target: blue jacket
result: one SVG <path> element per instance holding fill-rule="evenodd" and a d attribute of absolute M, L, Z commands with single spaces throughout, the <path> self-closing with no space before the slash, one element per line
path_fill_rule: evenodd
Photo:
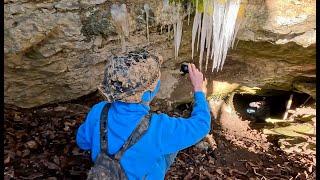
<path fill-rule="evenodd" d="M 128 179 L 141 179 L 146 175 L 147 179 L 164 179 L 168 166 L 165 160 L 165 155 L 177 152 L 193 145 L 200 141 L 210 130 L 210 124 L 211 120 L 209 107 L 203 92 L 195 92 L 194 97 L 195 103 L 190 118 L 178 118 L 170 117 L 165 114 L 152 114 L 150 125 L 145 135 L 134 145 L 125 152 L 120 161 L 121 164 L 124 169 Z M 115 154 L 127 139 L 137 125 L 141 118 L 147 114 L 150 109 L 148 105 L 143 104 L 127 103 L 117 101 L 111 104 L 108 115 L 108 146 L 109 150 L 108 154 Z M 99 134 L 100 128 L 100 116 L 102 109 L 106 102 L 103 101 L 93 106 L 88 114 L 84 123 L 79 128 L 77 134 L 76 141 L 79 147 L 84 150 L 91 150 L 91 157 L 94 162 L 100 152 L 100 138 Z M 143 94 L 142 101 L 151 101 L 158 91 L 160 86 L 160 80 L 154 91 L 148 91 Z"/>

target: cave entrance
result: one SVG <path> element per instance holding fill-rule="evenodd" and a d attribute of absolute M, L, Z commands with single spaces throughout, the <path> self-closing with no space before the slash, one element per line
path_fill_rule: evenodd
<path fill-rule="evenodd" d="M 307 94 L 288 91 L 271 90 L 263 95 L 237 94 L 233 95 L 233 101 L 232 101 L 234 109 L 237 113 L 242 119 L 260 123 L 264 123 L 266 118 L 282 119 L 284 114 L 286 110 L 287 103 L 289 99 L 291 94 L 293 94 L 292 103 L 290 109 L 294 109 L 299 107 L 303 105 L 305 106 L 310 105 L 316 101 Z"/>

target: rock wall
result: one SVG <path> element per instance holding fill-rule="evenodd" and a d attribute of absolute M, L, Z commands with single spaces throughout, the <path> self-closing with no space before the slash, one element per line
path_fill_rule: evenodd
<path fill-rule="evenodd" d="M 294 42 L 304 47 L 307 47 L 316 42 L 316 0 L 244 0 L 243 2 L 247 7 L 245 12 L 246 22 L 243 28 L 239 33 L 238 38 L 243 40 L 258 41 L 266 41 L 278 44 L 284 44 L 290 42 Z"/>
<path fill-rule="evenodd" d="M 23 0 L 19 1 L 11 0 L 4 0 L 4 51 L 5 103 L 27 108 L 77 98 L 95 91 L 97 84 L 101 81 L 105 63 L 112 55 L 121 53 L 121 47 L 115 26 L 111 19 L 110 6 L 117 1 L 95 0 L 90 1 L 78 0 L 53 0 L 39 1 Z M 291 90 L 295 88 L 308 93 L 313 91 L 301 85 L 301 76 L 315 77 L 315 0 L 253 0 L 247 1 L 246 24 L 239 32 L 237 36 L 239 40 L 246 40 L 238 43 L 237 48 L 229 53 L 224 70 L 218 73 L 206 73 L 206 77 L 211 81 L 215 80 L 233 82 L 252 87 L 256 86 Z M 146 23 L 143 6 L 146 1 L 140 0 L 133 0 L 129 1 L 119 1 L 126 4 L 129 12 L 130 30 L 130 35 L 127 39 L 128 50 L 143 46 L 151 51 L 156 51 L 163 55 L 164 59 L 162 70 L 162 86 L 158 98 L 168 98 L 172 101 L 180 101 L 190 97 L 189 84 L 186 77 L 180 76 L 178 70 L 181 61 L 191 61 L 191 33 L 192 23 L 188 26 L 186 20 L 184 24 L 183 37 L 178 59 L 174 61 L 174 55 L 172 39 L 168 39 L 167 33 L 160 34 L 160 26 L 168 23 L 162 20 L 166 16 L 161 12 L 162 2 L 153 0 L 148 2 L 151 8 L 149 23 L 150 29 L 150 43 L 147 43 L 145 32 Z M 300 83 L 293 85 L 298 77 Z M 194 57 L 196 62 L 198 57 Z"/>

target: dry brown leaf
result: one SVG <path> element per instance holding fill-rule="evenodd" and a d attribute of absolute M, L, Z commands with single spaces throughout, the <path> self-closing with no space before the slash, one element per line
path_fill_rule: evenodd
<path fill-rule="evenodd" d="M 6 159 L 5 157 L 4 164 L 8 164 L 10 161 L 10 157 L 9 155 Z"/>
<path fill-rule="evenodd" d="M 53 160 L 55 164 L 59 165 L 60 163 L 59 157 L 55 155 L 53 159 Z"/>
<path fill-rule="evenodd" d="M 252 167 L 254 174 L 259 176 L 264 177 L 262 174 L 256 172 L 256 168 L 257 169 L 259 168 Z"/>
<path fill-rule="evenodd" d="M 29 155 L 30 154 L 30 150 L 29 149 L 25 149 L 22 154 L 22 157 L 25 157 Z"/>
<path fill-rule="evenodd" d="M 31 149 L 36 149 L 38 146 L 36 142 L 37 141 L 31 140 L 27 142 L 26 145 Z"/>
<path fill-rule="evenodd" d="M 221 175 L 225 175 L 224 174 L 220 168 L 219 168 L 215 170 L 217 171 L 216 172 Z"/>
<path fill-rule="evenodd" d="M 24 179 L 30 179 L 30 180 L 42 177 L 44 175 L 41 173 L 33 173 L 27 177 L 24 177 L 20 176 L 19 178 Z"/>
<path fill-rule="evenodd" d="M 249 161 L 245 162 L 247 163 L 252 167 L 256 167 L 258 166 L 253 163 Z"/>
<path fill-rule="evenodd" d="M 230 174 L 233 174 L 234 172 L 238 174 L 240 174 L 246 176 L 248 172 L 249 171 L 245 172 L 245 173 L 236 169 L 231 169 L 230 172 Z"/>
<path fill-rule="evenodd" d="M 46 162 L 45 160 L 44 165 L 50 169 L 55 170 L 59 169 L 59 166 L 54 163 L 47 161 Z"/>
<path fill-rule="evenodd" d="M 216 177 L 214 176 L 207 171 L 205 171 L 202 173 L 210 179 L 214 179 Z"/>

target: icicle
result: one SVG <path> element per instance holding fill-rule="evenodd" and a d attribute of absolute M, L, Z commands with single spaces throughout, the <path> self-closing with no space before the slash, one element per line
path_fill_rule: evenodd
<path fill-rule="evenodd" d="M 123 27 L 125 36 L 128 37 L 129 35 L 129 17 L 126 6 L 127 5 L 123 4 L 121 6 L 122 13 L 124 17 L 123 16 L 124 20 Z"/>
<path fill-rule="evenodd" d="M 239 11 L 238 9 L 238 14 L 236 22 L 236 26 L 235 28 L 234 35 L 232 43 L 232 49 L 234 48 L 234 44 L 236 37 L 237 34 L 240 28 L 244 23 L 245 19 L 244 20 L 245 8 L 244 4 L 240 4 Z"/>
<path fill-rule="evenodd" d="M 163 9 L 168 9 L 169 5 L 169 0 L 163 0 Z"/>
<path fill-rule="evenodd" d="M 236 21 L 240 4 L 240 0 L 233 0 L 229 1 L 227 9 L 228 10 L 227 12 L 225 24 L 225 30 L 226 32 L 224 34 L 225 42 L 224 46 L 222 50 L 223 52 L 223 56 L 221 60 L 220 70 L 222 70 L 226 57 L 229 46 L 230 47 L 233 40 L 233 38 L 235 38 L 234 34 L 235 26 Z"/>
<path fill-rule="evenodd" d="M 144 10 L 146 14 L 146 18 L 147 30 L 147 39 L 149 43 L 149 24 L 148 26 L 149 12 L 150 8 L 148 4 L 144 4 Z"/>
<path fill-rule="evenodd" d="M 128 37 L 129 35 L 129 25 L 127 9 L 125 4 L 123 4 L 120 6 L 116 5 L 118 4 L 113 4 L 111 7 L 111 16 L 120 32 L 119 34 L 121 42 L 122 50 L 123 51 L 127 50 L 126 49 L 125 41 L 125 37 Z"/>
<path fill-rule="evenodd" d="M 173 24 L 174 32 L 174 39 L 175 55 L 175 60 L 178 56 L 178 53 L 181 41 L 182 31 L 182 18 L 183 18 L 180 12 L 181 8 L 180 4 L 179 3 L 176 7 L 176 10 L 174 14 L 174 19 L 175 23 Z"/>
<path fill-rule="evenodd" d="M 225 35 L 227 30 L 225 25 L 227 21 L 228 5 L 226 4 L 230 1 L 226 2 L 225 1 L 222 5 L 224 11 L 223 13 L 223 17 L 219 20 L 221 20 L 221 25 L 220 23 L 221 28 L 219 33 L 219 37 L 218 48 L 216 49 L 217 53 L 217 58 L 216 60 L 217 62 L 215 67 L 217 71 L 218 72 L 222 59 L 223 55 L 224 57 L 224 52 L 225 52 L 224 48 L 226 45 L 227 44 L 225 40 Z"/>
<path fill-rule="evenodd" d="M 208 23 L 206 39 L 206 49 L 207 53 L 206 58 L 205 71 L 207 71 L 208 64 L 210 53 L 210 47 L 212 43 L 212 31 L 213 25 L 212 27 L 213 21 L 212 17 L 213 5 L 213 0 L 209 0 L 207 5 L 208 9 L 207 8 L 208 18 Z"/>
<path fill-rule="evenodd" d="M 213 60 L 212 71 L 216 68 L 217 68 L 220 63 L 221 56 L 221 52 L 223 41 L 222 36 L 224 29 L 223 23 L 225 14 L 225 2 L 222 2 L 214 1 L 213 20 L 213 40 L 214 38 L 212 49 L 213 47 L 211 57 L 214 55 Z"/>
<path fill-rule="evenodd" d="M 227 54 L 228 50 L 234 43 L 235 38 L 241 22 L 241 18 L 237 20 L 237 17 L 240 5 L 240 0 L 214 0 L 213 3 L 212 28 L 212 32 L 211 55 L 211 59 L 213 56 L 212 68 L 212 72 L 215 68 L 217 71 L 222 70 Z M 209 52 L 210 44 L 207 44 L 207 57 Z M 207 40 L 210 41 L 210 39 L 208 36 Z M 207 6 L 212 7 L 211 4 Z M 210 28 L 207 30 L 210 31 Z M 207 61 L 206 64 L 207 67 Z"/>
<path fill-rule="evenodd" d="M 206 25 L 210 23 L 209 22 L 210 17 L 208 13 L 207 2 L 209 1 L 204 0 L 203 3 L 204 10 L 203 14 L 202 23 L 201 34 L 200 51 L 199 61 L 200 71 L 202 70 L 202 66 L 203 54 L 206 40 L 207 36 L 207 32 L 208 26 Z"/>
<path fill-rule="evenodd" d="M 190 1 L 187 5 L 188 21 L 188 27 L 190 23 L 190 19 L 191 7 L 191 3 Z"/>
<path fill-rule="evenodd" d="M 176 34 L 177 42 L 176 47 L 177 45 L 176 52 L 176 57 L 178 57 L 179 50 L 181 42 L 182 32 L 182 27 L 183 21 L 182 23 L 182 18 L 180 18 L 177 23 L 177 30 Z"/>
<path fill-rule="evenodd" d="M 199 32 L 198 30 L 198 35 L 197 39 L 198 37 L 197 46 L 197 51 L 199 51 L 200 35 L 202 33 L 200 33 L 202 25 L 201 24 L 202 21 L 201 20 L 202 13 L 201 12 L 198 26 Z M 203 18 L 203 17 L 202 16 L 202 18 Z"/>
<path fill-rule="evenodd" d="M 198 12 L 196 12 L 193 23 L 192 34 L 192 58 L 193 60 L 194 52 L 194 45 L 197 32 L 198 28 L 199 30 L 199 35 L 200 33 L 199 24 L 201 20 L 201 14 Z"/>
<path fill-rule="evenodd" d="M 192 58 L 193 60 L 194 49 L 194 45 L 195 41 L 196 35 L 197 37 L 197 51 L 198 50 L 200 38 L 201 24 L 201 14 L 198 10 L 199 6 L 198 8 L 198 0 L 196 0 L 196 13 L 194 19 L 192 33 Z M 197 32 L 198 32 L 198 36 L 197 36 Z"/>
<path fill-rule="evenodd" d="M 174 45 L 175 59 L 177 58 L 176 54 L 177 50 L 177 24 L 173 24 L 174 38 Z"/>

